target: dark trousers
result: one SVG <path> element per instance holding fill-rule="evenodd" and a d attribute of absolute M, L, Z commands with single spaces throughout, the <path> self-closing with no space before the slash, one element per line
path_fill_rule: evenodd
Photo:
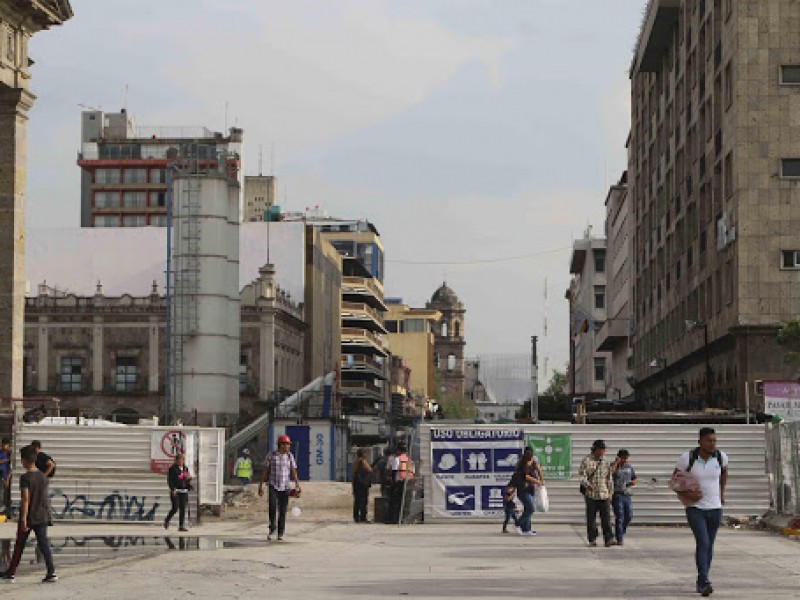
<path fill-rule="evenodd" d="M 286 515 L 289 498 L 289 490 L 281 491 L 276 490 L 271 484 L 269 487 L 269 530 L 270 534 L 275 533 L 276 529 L 276 521 L 277 523 L 277 532 L 279 537 L 283 536 L 285 531 Z"/>
<path fill-rule="evenodd" d="M 505 501 L 505 517 L 503 525 L 503 529 L 505 530 L 509 522 L 513 520 L 515 526 L 518 526 L 519 524 L 516 514 L 516 504 L 513 499 Z"/>
<path fill-rule="evenodd" d="M 174 515 L 179 512 L 179 527 L 184 529 L 185 525 L 186 512 L 188 504 L 188 493 L 181 493 L 177 492 L 173 495 L 171 495 L 171 509 L 165 520 L 165 524 L 169 524 Z"/>
<path fill-rule="evenodd" d="M 532 516 L 535 510 L 535 503 L 534 495 L 527 491 L 518 492 L 518 497 L 523 505 L 523 511 L 521 517 L 518 519 L 517 524 L 519 526 L 523 533 L 529 533 L 532 529 Z"/>
<path fill-rule="evenodd" d="M 610 501 L 607 499 L 604 500 L 594 499 L 586 497 L 587 538 L 590 543 L 596 541 L 598 534 L 596 521 L 597 513 L 600 512 L 601 525 L 605 542 L 610 542 L 613 538 L 610 516 Z"/>
<path fill-rule="evenodd" d="M 387 523 L 395 524 L 400 522 L 404 487 L 405 481 L 399 481 L 392 484 L 390 491 L 390 496 L 389 509 L 386 522 Z"/>
<path fill-rule="evenodd" d="M 624 494 L 615 494 L 612 498 L 612 505 L 615 517 L 615 537 L 618 542 L 622 542 L 628 526 L 632 519 L 632 497 Z"/>
<path fill-rule="evenodd" d="M 17 568 L 21 560 L 23 552 L 31 531 L 35 533 L 38 547 L 45 561 L 47 569 L 47 574 L 51 574 L 55 573 L 55 569 L 51 551 L 47 537 L 47 522 L 42 524 L 30 525 L 28 530 L 24 531 L 18 526 L 15 546 L 14 551 L 7 574 L 14 575 Z"/>
<path fill-rule="evenodd" d="M 6 515 L 11 515 L 11 481 L 9 478 L 7 486 L 4 480 L 1 484 L 3 489 L 3 493 L 2 502 L 5 508 L 4 509 Z"/>
<path fill-rule="evenodd" d="M 686 507 L 687 519 L 696 541 L 696 549 L 695 558 L 698 575 L 697 580 L 697 585 L 702 586 L 709 583 L 709 573 L 713 556 L 713 549 L 716 536 L 722 520 L 723 509 L 712 509 L 706 510 L 693 507 Z"/>
<path fill-rule="evenodd" d="M 370 488 L 366 486 L 354 485 L 353 488 L 354 497 L 353 518 L 356 523 L 367 522 L 369 490 Z"/>

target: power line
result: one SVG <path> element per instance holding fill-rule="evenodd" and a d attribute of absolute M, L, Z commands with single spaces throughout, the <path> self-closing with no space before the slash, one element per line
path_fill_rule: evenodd
<path fill-rule="evenodd" d="M 494 263 L 505 262 L 527 259 L 560 252 L 572 249 L 572 246 L 565 246 L 527 254 L 513 256 L 483 259 L 456 261 L 426 261 L 404 260 L 387 260 L 388 263 L 415 265 L 429 265 L 433 266 L 440 265 L 470 265 Z"/>

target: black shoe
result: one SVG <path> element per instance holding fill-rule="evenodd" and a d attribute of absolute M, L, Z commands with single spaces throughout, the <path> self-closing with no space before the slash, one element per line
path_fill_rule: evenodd
<path fill-rule="evenodd" d="M 166 531 L 169 527 L 169 521 L 165 519 L 163 525 Z"/>
<path fill-rule="evenodd" d="M 279 541 L 283 541 L 284 538 L 283 535 L 278 535 L 277 540 Z"/>
<path fill-rule="evenodd" d="M 619 546 L 623 546 L 623 540 L 617 540 L 615 544 L 615 545 Z"/>
<path fill-rule="evenodd" d="M 595 541 L 589 541 L 588 544 L 591 547 L 595 547 L 597 546 L 597 542 Z"/>
<path fill-rule="evenodd" d="M 52 574 L 47 574 L 45 578 L 42 581 L 42 583 L 53 583 L 58 581 L 58 576 L 54 573 L 50 573 Z"/>
<path fill-rule="evenodd" d="M 699 591 L 702 597 L 708 597 L 713 593 L 713 589 L 712 584 L 708 583 L 703 586 L 702 587 Z"/>
<path fill-rule="evenodd" d="M 4 572 L 0 573 L 0 581 L 2 581 L 6 583 L 12 583 L 15 581 L 15 577 L 9 573 L 7 572 Z"/>
<path fill-rule="evenodd" d="M 180 527 L 179 530 L 179 532 L 188 532 L 189 530 L 185 527 Z"/>
<path fill-rule="evenodd" d="M 605 543 L 605 547 L 612 547 L 614 544 L 612 540 L 606 540 Z"/>

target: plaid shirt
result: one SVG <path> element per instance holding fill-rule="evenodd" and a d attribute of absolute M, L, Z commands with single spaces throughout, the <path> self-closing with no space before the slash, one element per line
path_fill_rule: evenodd
<path fill-rule="evenodd" d="M 268 469 L 268 484 L 278 491 L 285 491 L 289 489 L 291 484 L 291 468 L 297 469 L 296 462 L 291 452 L 283 454 L 276 452 L 271 452 L 267 457 L 266 462 Z"/>
<path fill-rule="evenodd" d="M 585 485 L 590 484 L 594 489 L 586 491 L 586 497 L 590 499 L 601 500 L 607 500 L 612 497 L 613 487 L 612 473 L 609 463 L 604 458 L 597 459 L 591 454 L 583 459 L 579 473 L 581 483 Z"/>

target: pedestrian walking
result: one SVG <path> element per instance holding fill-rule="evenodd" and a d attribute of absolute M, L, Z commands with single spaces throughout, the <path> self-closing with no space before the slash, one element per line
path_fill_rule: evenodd
<path fill-rule="evenodd" d="M 391 470 L 392 484 L 390 495 L 389 523 L 396 524 L 401 522 L 403 498 L 405 489 L 408 482 L 413 480 L 414 476 L 414 468 L 411 460 L 407 453 L 407 448 L 406 443 L 402 442 L 397 445 L 397 454 L 390 459 L 389 466 Z"/>
<path fill-rule="evenodd" d="M 682 454 L 678 460 L 674 473 L 683 472 L 695 478 L 700 489 L 676 492 L 686 506 L 687 520 L 694 536 L 696 544 L 695 559 L 697 571 L 696 590 L 704 597 L 709 597 L 714 590 L 709 577 L 713 554 L 715 539 L 722 520 L 728 474 L 728 456 L 717 448 L 717 435 L 713 428 L 704 427 L 699 430 L 698 447 Z"/>
<path fill-rule="evenodd" d="M 623 546 L 624 536 L 633 516 L 631 489 L 637 482 L 637 477 L 635 471 L 629 461 L 630 453 L 625 449 L 620 449 L 615 460 L 611 466 L 613 481 L 613 487 L 612 506 L 615 518 L 615 535 L 616 545 Z"/>
<path fill-rule="evenodd" d="M 47 570 L 43 582 L 52 583 L 58 580 L 55 570 L 52 555 L 47 536 L 47 530 L 51 520 L 49 497 L 49 479 L 36 467 L 36 450 L 30 445 L 24 447 L 21 451 L 21 459 L 25 472 L 20 475 L 19 482 L 21 499 L 17 533 L 13 555 L 8 570 L 0 574 L 0 578 L 8 582 L 13 582 L 15 578 L 15 572 L 21 560 L 24 549 L 31 532 L 35 534 L 38 548 L 45 562 Z"/>
<path fill-rule="evenodd" d="M 54 477 L 56 470 L 56 464 L 52 457 L 42 451 L 41 441 L 35 440 L 30 443 L 36 453 L 36 467 L 48 477 L 50 478 Z"/>
<path fill-rule="evenodd" d="M 599 512 L 605 545 L 609 547 L 613 545 L 614 536 L 610 520 L 610 504 L 613 488 L 612 472 L 609 464 L 605 458 L 606 445 L 603 440 L 596 440 L 591 447 L 591 453 L 583 459 L 579 471 L 581 492 L 585 496 L 587 529 L 587 537 L 589 546 L 596 547 L 598 534 L 596 519 Z"/>
<path fill-rule="evenodd" d="M 277 537 L 279 541 L 283 540 L 285 532 L 285 523 L 291 484 L 290 477 L 295 483 L 296 495 L 300 496 L 301 490 L 295 458 L 290 451 L 291 441 L 288 435 L 282 435 L 277 439 L 278 450 L 268 454 L 261 476 L 258 492 L 258 496 L 263 496 L 264 481 L 268 481 L 269 523 L 268 541 L 272 539 L 277 529 Z"/>
<path fill-rule="evenodd" d="M 242 455 L 237 460 L 234 466 L 234 475 L 239 481 L 242 486 L 246 486 L 250 484 L 253 476 L 253 465 L 252 460 L 250 457 L 250 450 L 246 448 L 242 451 Z"/>
<path fill-rule="evenodd" d="M 368 501 L 372 475 L 372 468 L 366 460 L 366 449 L 357 449 L 356 458 L 353 464 L 352 481 L 354 500 L 353 516 L 356 523 L 368 523 L 367 515 L 368 513 Z"/>
<path fill-rule="evenodd" d="M 517 465 L 513 479 L 516 485 L 516 493 L 523 506 L 523 512 L 517 523 L 517 534 L 528 536 L 534 536 L 538 533 L 533 530 L 531 521 L 535 508 L 534 500 L 536 490 L 535 486 L 543 484 L 542 472 L 531 447 L 526 447 Z"/>
<path fill-rule="evenodd" d="M 189 493 L 191 489 L 191 476 L 188 469 L 185 464 L 185 455 L 181 453 L 176 455 L 173 463 L 168 472 L 168 483 L 170 491 L 171 509 L 164 521 L 164 528 L 168 529 L 171 520 L 177 512 L 179 515 L 179 532 L 185 532 L 189 530 L 186 527 L 186 514 L 188 505 Z"/>
<path fill-rule="evenodd" d="M 0 482 L 2 485 L 2 510 L 3 514 L 10 515 L 11 507 L 11 503 L 12 459 L 13 457 L 10 440 L 4 437 L 0 443 Z"/>
<path fill-rule="evenodd" d="M 502 533 L 508 533 L 507 527 L 510 521 L 513 521 L 515 529 L 519 528 L 519 520 L 516 513 L 516 488 L 513 482 L 510 482 L 504 490 L 504 510 L 505 516 L 502 528 Z"/>

